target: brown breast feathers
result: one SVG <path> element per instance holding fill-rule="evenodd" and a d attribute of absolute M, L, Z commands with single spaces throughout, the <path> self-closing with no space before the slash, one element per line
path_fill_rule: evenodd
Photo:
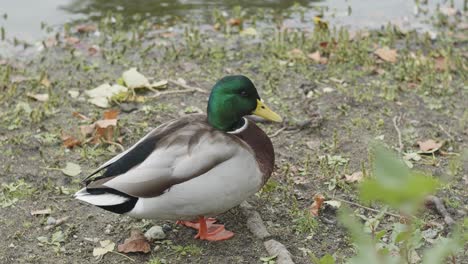
<path fill-rule="evenodd" d="M 233 135 L 241 139 L 251 147 L 255 154 L 256 159 L 261 171 L 263 175 L 263 179 L 264 183 L 269 179 L 273 170 L 274 164 L 274 151 L 272 143 L 269 137 L 265 134 L 263 130 L 258 127 L 252 120 L 248 119 L 248 125 L 246 129 L 240 132 Z"/>

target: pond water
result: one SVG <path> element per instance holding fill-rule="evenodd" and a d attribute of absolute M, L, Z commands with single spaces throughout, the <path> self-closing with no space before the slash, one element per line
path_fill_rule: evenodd
<path fill-rule="evenodd" d="M 320 13 L 325 14 L 325 19 L 336 25 L 343 25 L 356 28 L 376 28 L 391 22 L 407 28 L 428 29 L 428 25 L 424 21 L 432 11 L 438 6 L 453 6 L 461 11 L 467 0 L 359 0 L 317 0 L 313 1 L 303 0 L 220 0 L 84 0 L 0 0 L 0 26 L 4 28 L 8 39 L 13 37 L 28 41 L 36 40 L 47 34 L 40 25 L 59 26 L 69 21 L 80 19 L 95 19 L 103 16 L 110 11 L 120 13 L 125 17 L 129 18 L 136 14 L 153 17 L 164 18 L 173 16 L 182 17 L 196 17 L 208 23 L 214 8 L 229 10 L 236 6 L 240 6 L 246 10 L 254 8 L 262 8 L 276 10 L 290 9 L 299 6 L 304 8 L 305 23 L 312 23 L 311 18 Z M 292 16 L 289 23 L 293 23 L 297 18 Z"/>

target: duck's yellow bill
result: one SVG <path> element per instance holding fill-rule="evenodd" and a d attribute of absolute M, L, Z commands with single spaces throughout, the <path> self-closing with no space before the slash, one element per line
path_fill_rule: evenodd
<path fill-rule="evenodd" d="M 282 122 L 282 118 L 276 113 L 274 112 L 267 106 L 261 101 L 258 98 L 257 101 L 257 105 L 256 109 L 251 113 L 258 116 L 259 116 L 271 121 L 278 122 Z"/>

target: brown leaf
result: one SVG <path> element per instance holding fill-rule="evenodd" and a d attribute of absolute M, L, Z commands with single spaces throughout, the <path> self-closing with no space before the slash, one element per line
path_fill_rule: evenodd
<path fill-rule="evenodd" d="M 74 45 L 79 43 L 80 41 L 81 40 L 75 37 L 66 37 L 65 40 L 66 44 L 70 45 Z"/>
<path fill-rule="evenodd" d="M 68 148 L 72 148 L 76 146 L 81 144 L 81 142 L 73 136 L 62 133 L 62 137 L 63 145 Z"/>
<path fill-rule="evenodd" d="M 49 88 L 51 85 L 51 83 L 48 78 L 47 75 L 45 75 L 40 82 L 40 84 L 41 84 L 47 88 Z"/>
<path fill-rule="evenodd" d="M 93 125 L 84 125 L 80 126 L 80 130 L 81 134 L 85 137 L 92 135 L 95 130 L 95 124 L 91 124 Z"/>
<path fill-rule="evenodd" d="M 443 143 L 441 142 L 437 142 L 431 139 L 424 141 L 418 141 L 418 144 L 421 151 L 426 152 L 430 152 L 432 153 L 438 150 L 442 147 Z"/>
<path fill-rule="evenodd" d="M 434 65 L 436 70 L 439 71 L 444 71 L 448 69 L 449 65 L 448 61 L 447 60 L 444 56 L 439 56 L 435 58 L 434 61 L 435 64 Z"/>
<path fill-rule="evenodd" d="M 242 22 L 242 20 L 238 18 L 232 18 L 230 19 L 229 19 L 228 23 L 230 24 L 228 25 L 235 26 L 239 26 Z"/>
<path fill-rule="evenodd" d="M 99 120 L 95 122 L 95 125 L 100 128 L 108 128 L 110 126 L 116 126 L 117 124 L 117 119 L 106 119 L 102 120 Z"/>
<path fill-rule="evenodd" d="M 162 36 L 160 37 L 167 38 L 174 38 L 177 34 L 174 32 L 163 32 L 159 34 Z"/>
<path fill-rule="evenodd" d="M 316 51 L 316 52 L 308 54 L 307 57 L 313 60 L 314 62 L 322 64 L 326 64 L 328 61 L 328 59 L 324 57 L 321 56 L 319 51 Z"/>
<path fill-rule="evenodd" d="M 78 112 L 73 112 L 72 114 L 73 116 L 83 120 L 89 120 L 91 119 L 86 116 Z"/>
<path fill-rule="evenodd" d="M 319 215 L 319 211 L 325 198 L 322 194 L 319 193 L 314 196 L 314 201 L 312 205 L 311 205 L 309 210 L 310 212 L 313 216 L 317 216 Z"/>
<path fill-rule="evenodd" d="M 95 45 L 92 45 L 92 46 L 88 48 L 88 53 L 91 57 L 92 56 L 99 52 L 100 49 L 99 46 Z"/>
<path fill-rule="evenodd" d="M 345 175 L 345 181 L 349 183 L 360 182 L 363 180 L 363 173 L 360 171 L 356 172 L 355 172 L 350 175 Z"/>
<path fill-rule="evenodd" d="M 149 253 L 151 250 L 149 242 L 147 241 L 145 237 L 140 231 L 136 230 L 132 230 L 131 233 L 130 238 L 125 239 L 124 243 L 119 245 L 118 246 L 118 252 L 124 253 L 137 252 Z"/>
<path fill-rule="evenodd" d="M 84 25 L 80 25 L 76 27 L 77 32 L 82 33 L 92 32 L 97 30 L 97 27 L 94 25 L 90 24 L 86 24 Z"/>
<path fill-rule="evenodd" d="M 119 111 L 115 109 L 111 109 L 107 111 L 106 110 L 103 114 L 103 118 L 106 120 L 107 119 L 117 119 L 119 112 Z"/>
<path fill-rule="evenodd" d="M 375 50 L 374 54 L 375 54 L 380 58 L 385 61 L 393 63 L 396 63 L 397 61 L 397 50 L 395 49 L 390 49 L 387 47 L 383 47 L 385 48 L 380 48 L 376 50 Z"/>

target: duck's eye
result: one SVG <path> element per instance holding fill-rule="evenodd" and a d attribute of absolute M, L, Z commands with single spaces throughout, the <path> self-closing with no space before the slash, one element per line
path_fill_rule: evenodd
<path fill-rule="evenodd" d="M 240 95 L 244 97 L 248 96 L 247 92 L 244 90 L 243 89 L 240 93 Z"/>

